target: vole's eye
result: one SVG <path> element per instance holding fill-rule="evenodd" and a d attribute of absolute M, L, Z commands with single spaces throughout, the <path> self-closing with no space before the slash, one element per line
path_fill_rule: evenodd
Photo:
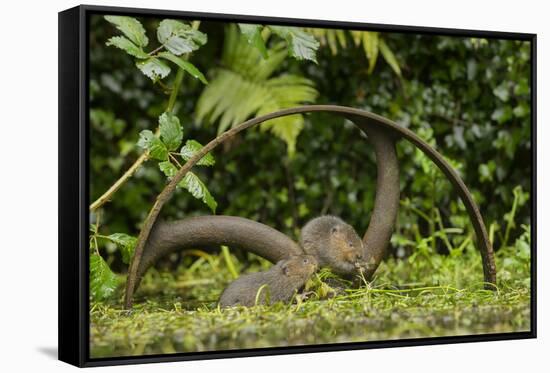
<path fill-rule="evenodd" d="M 354 246 L 352 242 L 348 242 L 348 246 L 350 247 L 354 247 Z"/>
<path fill-rule="evenodd" d="M 304 264 L 307 264 L 308 263 L 308 259 L 306 258 L 304 258 L 303 261 Z"/>

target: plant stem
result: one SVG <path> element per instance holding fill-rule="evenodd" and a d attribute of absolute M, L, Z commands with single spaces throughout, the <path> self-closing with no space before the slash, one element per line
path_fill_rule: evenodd
<path fill-rule="evenodd" d="M 135 172 L 141 165 L 144 162 L 148 159 L 148 153 L 147 151 L 142 154 L 118 180 L 102 195 L 90 205 L 89 209 L 92 211 L 96 210 L 108 201 L 109 201 L 112 196 Z"/>
<path fill-rule="evenodd" d="M 129 178 L 131 178 L 137 170 L 149 157 L 149 152 L 145 151 L 115 183 L 104 193 L 89 206 L 90 211 L 94 211 L 110 200 L 111 198 Z M 183 76 L 184 71 L 180 68 L 177 72 L 172 91 L 168 103 L 166 111 L 173 111 Z M 158 135 L 158 128 L 155 134 Z"/>
<path fill-rule="evenodd" d="M 515 216 L 517 208 L 518 200 L 518 195 L 517 195 L 514 190 L 514 199 L 511 211 L 509 213 L 509 219 L 507 219 L 507 223 L 503 240 L 501 245 L 501 249 L 507 246 L 511 230 L 514 225 Z"/>
<path fill-rule="evenodd" d="M 184 75 L 184 71 L 182 68 L 178 68 L 178 69 L 173 85 L 172 90 L 166 111 L 169 112 L 173 112 L 173 111 L 181 83 Z"/>

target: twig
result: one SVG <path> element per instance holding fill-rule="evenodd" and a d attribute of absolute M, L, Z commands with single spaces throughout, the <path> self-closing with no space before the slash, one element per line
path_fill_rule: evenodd
<path fill-rule="evenodd" d="M 142 154 L 118 180 L 102 195 L 95 201 L 89 207 L 90 211 L 94 211 L 110 200 L 112 196 L 136 171 L 148 158 L 149 155 L 148 150 Z"/>

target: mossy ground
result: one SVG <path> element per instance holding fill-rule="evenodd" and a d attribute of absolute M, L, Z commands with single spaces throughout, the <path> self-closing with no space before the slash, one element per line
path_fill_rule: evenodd
<path fill-rule="evenodd" d="M 307 285 L 307 297 L 297 297 L 292 304 L 278 304 L 248 308 L 218 309 L 216 301 L 223 288 L 233 279 L 224 255 L 209 255 L 200 251 L 191 252 L 200 259 L 185 257 L 177 272 L 151 270 L 144 279 L 132 311 L 124 311 L 119 302 L 91 304 L 90 331 L 91 357 L 101 357 L 254 348 L 348 342 L 525 331 L 530 330 L 530 253 L 528 245 L 518 241 L 515 246 L 497 252 L 498 291 L 483 290 L 481 262 L 479 254 L 470 247 L 450 255 L 436 255 L 425 246 L 407 259 L 389 259 L 383 262 L 374 280 L 357 288 L 335 289 L 333 276 L 327 271 L 320 271 Z M 248 268 L 244 268 L 235 257 L 230 257 L 239 273 L 267 269 L 271 264 L 256 257 Z"/>

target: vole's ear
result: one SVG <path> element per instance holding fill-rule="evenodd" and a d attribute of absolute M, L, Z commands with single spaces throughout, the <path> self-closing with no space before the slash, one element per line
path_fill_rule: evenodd
<path fill-rule="evenodd" d="M 285 263 L 282 267 L 282 271 L 285 276 L 288 276 L 290 271 L 288 265 L 286 264 Z"/>
<path fill-rule="evenodd" d="M 331 233 L 333 234 L 337 234 L 335 233 L 339 232 L 339 226 L 333 226 L 331 229 Z"/>

